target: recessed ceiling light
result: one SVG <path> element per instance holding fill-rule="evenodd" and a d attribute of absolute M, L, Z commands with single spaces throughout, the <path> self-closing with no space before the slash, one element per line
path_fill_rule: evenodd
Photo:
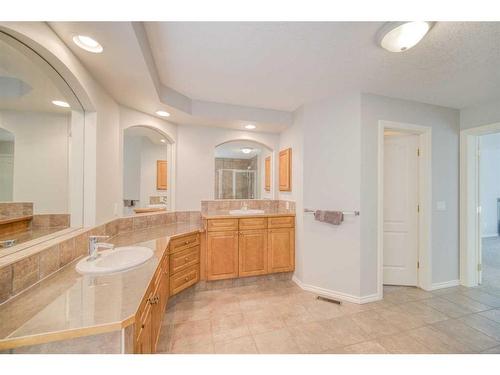
<path fill-rule="evenodd" d="M 165 111 L 159 110 L 160 111 L 156 111 L 156 114 L 162 117 L 169 117 L 170 115 L 171 114 Z"/>
<path fill-rule="evenodd" d="M 166 140 L 164 139 L 160 139 L 160 142 L 165 143 L 166 143 Z"/>
<path fill-rule="evenodd" d="M 243 154 L 248 154 L 252 152 L 253 150 L 252 148 L 244 147 L 245 148 L 241 148 L 241 152 L 245 153 Z"/>
<path fill-rule="evenodd" d="M 69 108 L 70 106 L 67 102 L 58 100 L 53 100 L 52 103 L 53 104 L 60 107 Z"/>
<path fill-rule="evenodd" d="M 103 47 L 97 41 L 92 38 L 88 36 L 82 35 L 75 35 L 73 38 L 73 42 L 78 46 L 83 49 L 89 52 L 96 53 L 100 53 L 103 51 Z"/>
<path fill-rule="evenodd" d="M 403 52 L 413 47 L 418 44 L 431 28 L 434 24 L 432 22 L 422 21 L 415 21 L 411 22 L 389 22 L 382 27 L 378 34 L 378 42 L 383 48 L 391 52 Z"/>
<path fill-rule="evenodd" d="M 256 127 L 256 126 L 252 124 L 249 124 L 245 125 L 245 128 L 248 129 L 255 129 Z"/>

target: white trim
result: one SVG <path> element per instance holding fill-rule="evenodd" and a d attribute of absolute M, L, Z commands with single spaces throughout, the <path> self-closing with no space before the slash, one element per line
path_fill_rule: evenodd
<path fill-rule="evenodd" d="M 478 286 L 479 280 L 478 266 L 480 259 L 479 249 L 480 245 L 480 219 L 478 209 L 480 204 L 479 199 L 478 153 L 478 136 L 500 132 L 500 123 L 486 125 L 462 130 L 460 133 L 460 283 L 465 286 L 471 287 Z"/>
<path fill-rule="evenodd" d="M 420 208 L 418 242 L 418 256 L 420 267 L 418 270 L 418 282 L 417 286 L 425 290 L 431 289 L 432 281 L 432 267 L 431 246 L 432 226 L 431 228 L 432 208 L 432 153 L 432 127 L 381 120 L 378 123 L 378 192 L 377 207 L 378 211 L 377 228 L 377 259 L 378 263 L 377 274 L 377 294 L 383 297 L 383 203 L 384 187 L 383 183 L 384 147 L 384 129 L 392 129 L 419 135 L 419 146 L 420 150 L 419 165 L 419 200 Z"/>
<path fill-rule="evenodd" d="M 292 279 L 301 289 L 318 294 L 318 295 L 335 299 L 358 304 L 361 304 L 378 301 L 382 299 L 382 296 L 378 294 L 374 294 L 360 297 L 349 294 L 344 293 L 323 288 L 308 284 L 306 284 L 301 281 L 294 275 Z"/>
<path fill-rule="evenodd" d="M 460 285 L 460 280 L 452 280 L 448 281 L 439 283 L 434 283 L 432 284 L 430 289 L 427 290 L 431 291 L 441 289 L 458 286 Z"/>

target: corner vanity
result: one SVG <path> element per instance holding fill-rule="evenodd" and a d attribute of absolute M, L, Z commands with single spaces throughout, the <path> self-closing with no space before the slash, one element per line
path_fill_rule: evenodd
<path fill-rule="evenodd" d="M 203 215 L 206 220 L 207 251 L 206 276 L 207 280 L 217 280 L 262 275 L 280 272 L 289 272 L 294 270 L 295 246 L 295 217 L 287 213 L 260 214 L 245 216 L 225 215 L 219 212 Z"/>
<path fill-rule="evenodd" d="M 248 277 L 259 277 L 274 273 L 294 271 L 295 217 L 293 211 L 274 208 L 258 214 L 230 214 L 228 210 L 182 213 L 154 213 L 119 219 L 89 231 L 85 236 L 107 234 L 112 236 L 108 241 L 118 247 L 139 246 L 153 250 L 153 256 L 143 264 L 125 271 L 99 275 L 81 274 L 76 271 L 76 265 L 82 258 L 78 258 L 20 294 L 0 305 L 0 353 L 155 353 L 169 299 L 191 288 L 214 288 L 231 286 L 227 281 Z"/>

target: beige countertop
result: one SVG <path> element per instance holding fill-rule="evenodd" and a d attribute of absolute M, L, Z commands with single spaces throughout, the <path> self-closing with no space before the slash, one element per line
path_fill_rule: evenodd
<path fill-rule="evenodd" d="M 270 217 L 291 216 L 295 216 L 295 211 L 283 209 L 268 209 L 263 211 L 264 213 L 245 215 L 236 215 L 230 214 L 230 210 L 217 210 L 202 212 L 202 217 L 205 219 L 230 218 L 234 218 L 237 219 L 241 218 L 264 217 Z"/>
<path fill-rule="evenodd" d="M 20 295 L 0 306 L 0 350 L 16 346 L 25 339 L 35 337 L 48 336 L 67 331 L 85 335 L 85 332 L 106 331 L 122 328 L 133 323 L 133 317 L 170 239 L 176 236 L 202 230 L 201 223 L 176 223 L 117 235 L 109 241 L 117 246 L 128 245 L 146 246 L 154 250 L 154 256 L 144 264 L 128 271 L 107 275 L 97 276 L 81 275 L 75 271 L 76 260 Z"/>

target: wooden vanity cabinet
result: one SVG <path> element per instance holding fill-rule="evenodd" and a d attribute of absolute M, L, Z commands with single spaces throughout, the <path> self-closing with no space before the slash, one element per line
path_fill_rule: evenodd
<path fill-rule="evenodd" d="M 155 352 L 160 333 L 162 318 L 164 314 L 168 300 L 169 292 L 169 264 L 168 249 L 167 249 L 156 271 L 140 305 L 136 314 L 134 352 L 137 354 L 149 354 Z"/>
<path fill-rule="evenodd" d="M 238 256 L 238 231 L 233 231 L 211 232 L 209 231 L 207 235 L 207 263 L 206 267 L 207 277 L 208 280 L 219 280 L 239 277 L 238 276 L 238 265 L 239 261 Z"/>
<path fill-rule="evenodd" d="M 170 295 L 174 295 L 198 282 L 200 278 L 200 236 L 198 232 L 197 234 L 179 237 L 172 240 L 170 246 Z"/>
<path fill-rule="evenodd" d="M 147 304 L 140 317 L 138 322 L 136 322 L 136 338 L 134 348 L 134 354 L 149 354 L 153 353 L 152 342 L 153 344 L 152 326 L 152 322 L 151 305 Z"/>
<path fill-rule="evenodd" d="M 286 272 L 294 271 L 295 265 L 295 232 L 294 228 L 277 228 L 268 230 L 268 267 L 269 273 Z"/>
<path fill-rule="evenodd" d="M 178 237 L 171 241 L 162 258 L 135 315 L 135 330 L 134 353 L 139 354 L 155 353 L 160 333 L 162 320 L 164 315 L 169 296 L 173 295 L 198 282 L 200 273 L 200 233 L 196 233 Z"/>
<path fill-rule="evenodd" d="M 238 276 L 243 277 L 250 276 L 263 275 L 268 273 L 268 249 L 267 245 L 268 235 L 266 229 L 261 229 L 259 230 L 247 230 L 239 232 L 239 250 L 238 248 L 239 263 Z"/>
<path fill-rule="evenodd" d="M 262 275 L 272 273 L 293 271 L 295 266 L 295 230 L 295 218 L 291 216 L 279 216 L 275 217 L 258 217 L 234 219 L 207 219 L 207 249 L 206 262 L 207 280 L 217 280 Z"/>

